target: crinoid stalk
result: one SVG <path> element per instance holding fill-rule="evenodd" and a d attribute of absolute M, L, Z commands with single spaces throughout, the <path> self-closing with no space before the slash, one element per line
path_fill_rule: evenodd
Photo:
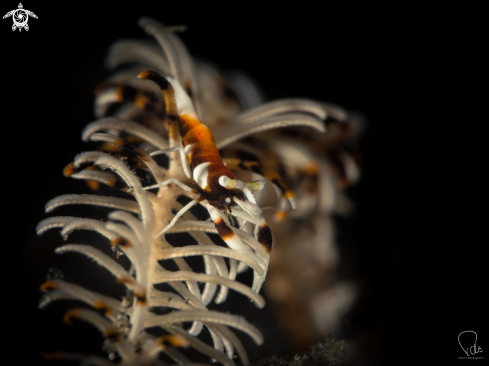
<path fill-rule="evenodd" d="M 59 299 L 77 300 L 84 305 L 68 311 L 63 320 L 67 323 L 79 320 L 92 324 L 105 338 L 105 347 L 112 359 L 66 352 L 46 354 L 45 358 L 75 360 L 92 365 L 163 365 L 167 362 L 192 365 L 184 349 L 190 347 L 225 365 L 233 365 L 236 353 L 244 365 L 250 362 L 236 330 L 243 332 L 259 346 L 264 340 L 259 328 L 238 315 L 213 310 L 213 304 L 224 303 L 230 289 L 249 298 L 256 307 L 261 308 L 266 304 L 259 292 L 267 274 L 273 243 L 307 241 L 316 265 L 334 269 L 335 260 L 329 215 L 334 211 L 347 212 L 349 205 L 341 190 L 358 179 L 357 163 L 343 148 L 346 141 L 355 141 L 361 122 L 335 106 L 304 99 L 289 99 L 263 103 L 259 92 L 247 78 L 237 73 L 224 76 L 208 64 L 194 61 L 175 33 L 178 29 L 164 26 L 149 18 L 142 18 L 138 24 L 156 41 L 121 40 L 113 45 L 106 60 L 107 66 L 118 71 L 97 89 L 95 112 L 99 119 L 87 125 L 82 134 L 83 141 L 100 142 L 98 150 L 79 153 L 63 172 L 68 177 L 86 181 L 93 193 L 61 195 L 49 201 L 45 208 L 48 213 L 66 205 L 90 205 L 112 209 L 105 221 L 73 216 L 52 216 L 40 222 L 36 229 L 39 235 L 50 229 L 59 228 L 65 241 L 75 230 L 89 230 L 104 236 L 116 254 L 128 258 L 128 266 L 92 245 L 70 243 L 56 248 L 56 254 L 77 253 L 90 258 L 112 275 L 115 282 L 126 288 L 126 295 L 118 298 L 102 294 L 61 279 L 50 279 L 40 287 L 45 293 L 40 303 L 41 309 Z M 236 280 L 236 275 L 252 269 L 254 278 L 252 288 Z M 201 272 L 188 262 L 196 256 L 203 263 Z M 351 302 L 352 293 L 344 289 L 343 305 Z M 204 331 L 211 335 L 212 344 L 205 343 L 200 336 Z M 113 189 L 114 195 L 98 194 L 103 186 Z M 277 206 L 267 218 L 265 205 Z M 182 240 L 173 240 L 179 232 L 188 235 Z"/>

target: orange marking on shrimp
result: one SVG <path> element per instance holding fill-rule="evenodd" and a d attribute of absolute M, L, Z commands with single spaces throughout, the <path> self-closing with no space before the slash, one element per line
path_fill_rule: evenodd
<path fill-rule="evenodd" d="M 192 149 L 190 154 L 188 154 L 189 163 L 192 171 L 198 166 L 203 163 L 211 163 L 207 168 L 208 176 L 208 191 L 224 189 L 218 183 L 219 177 L 223 175 L 233 179 L 238 179 L 224 164 L 217 148 L 212 134 L 208 127 L 204 125 L 201 121 L 183 113 L 180 117 L 180 131 L 182 138 L 183 145 L 187 146 L 191 144 L 195 144 Z"/>
<path fill-rule="evenodd" d="M 191 166 L 192 170 L 199 165 L 203 163 L 209 162 L 214 164 L 218 164 L 226 168 L 226 170 L 230 172 L 230 170 L 225 167 L 217 150 L 218 149 L 213 149 L 213 143 L 208 141 L 204 141 L 196 144 L 192 150 L 191 154 L 189 154 L 189 162 Z"/>
<path fill-rule="evenodd" d="M 180 133 L 182 137 L 184 145 L 192 144 L 197 142 L 208 141 L 212 142 L 215 147 L 215 141 L 213 136 L 209 128 L 199 120 L 185 114 L 180 115 Z"/>

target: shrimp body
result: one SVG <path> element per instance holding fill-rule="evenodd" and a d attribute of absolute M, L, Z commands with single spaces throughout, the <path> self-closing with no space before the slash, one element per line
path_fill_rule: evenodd
<path fill-rule="evenodd" d="M 196 113 L 189 95 L 175 78 L 162 76 L 153 71 L 142 71 L 138 78 L 152 80 L 160 87 L 165 98 L 166 106 L 166 120 L 169 131 L 170 145 L 175 144 L 179 136 L 183 145 L 181 149 L 183 165 L 189 179 L 195 183 L 196 190 L 200 193 L 199 201 L 205 205 L 220 236 L 230 248 L 247 254 L 257 261 L 264 270 L 262 277 L 254 272 L 253 290 L 259 291 L 265 279 L 271 251 L 273 246 L 273 236 L 261 210 L 258 206 L 252 191 L 261 190 L 265 184 L 261 181 L 246 183 L 241 181 L 222 161 L 213 136 L 209 128 L 201 122 Z M 254 253 L 242 241 L 226 221 L 230 213 L 243 220 L 242 228 L 249 222 L 255 225 L 254 236 L 264 249 L 261 253 Z M 162 232 L 166 231 L 175 222 L 171 222 Z M 181 212 L 189 209 L 188 204 Z M 179 149 L 177 147 L 169 150 Z"/>

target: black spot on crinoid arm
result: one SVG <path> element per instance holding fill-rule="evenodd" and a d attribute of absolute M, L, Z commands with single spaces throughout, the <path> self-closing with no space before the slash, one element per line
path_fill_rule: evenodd
<path fill-rule="evenodd" d="M 262 175 L 263 175 L 263 173 L 259 167 L 258 165 L 252 165 L 251 167 L 251 171 L 252 171 L 257 174 Z"/>
<path fill-rule="evenodd" d="M 125 85 L 120 87 L 121 89 L 122 99 L 125 101 L 134 101 L 138 92 L 138 90 L 131 86 Z"/>
<path fill-rule="evenodd" d="M 220 218 L 214 222 L 215 224 L 216 229 L 217 229 L 220 236 L 222 238 L 225 240 L 234 236 L 235 234 L 233 230 L 226 224 L 222 218 Z"/>
<path fill-rule="evenodd" d="M 166 118 L 167 117 L 170 120 L 174 122 L 178 120 L 178 116 L 171 114 L 167 114 Z"/>
<path fill-rule="evenodd" d="M 273 241 L 273 239 L 272 234 L 270 228 L 266 225 L 261 225 L 258 234 L 258 240 L 269 254 L 272 249 Z"/>
<path fill-rule="evenodd" d="M 287 192 L 286 191 L 286 189 L 282 184 L 279 179 L 275 178 L 271 179 L 272 183 L 276 185 L 282 192 L 283 193 Z"/>
<path fill-rule="evenodd" d="M 241 150 L 237 150 L 236 152 L 236 156 L 240 159 L 246 161 L 260 162 L 257 156 L 247 151 Z"/>
<path fill-rule="evenodd" d="M 163 91 L 168 89 L 170 84 L 166 78 L 162 76 L 158 73 L 154 71 L 149 70 L 144 72 L 143 71 L 144 77 L 144 79 L 147 79 L 152 81 L 156 83 L 160 88 Z"/>

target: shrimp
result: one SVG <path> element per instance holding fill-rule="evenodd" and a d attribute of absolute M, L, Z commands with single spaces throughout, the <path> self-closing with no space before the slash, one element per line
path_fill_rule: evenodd
<path fill-rule="evenodd" d="M 199 120 L 189 95 L 176 79 L 170 76 L 164 77 L 153 71 L 144 71 L 139 74 L 140 79 L 154 81 L 162 91 L 166 104 L 166 120 L 171 148 L 154 152 L 150 155 L 175 151 L 180 151 L 183 169 L 190 182 L 194 183 L 196 190 L 200 196 L 192 201 L 179 211 L 172 220 L 155 238 L 161 235 L 174 225 L 178 218 L 195 204 L 200 203 L 205 206 L 220 236 L 229 247 L 248 255 L 258 262 L 263 269 L 263 275 L 254 272 L 252 289 L 258 293 L 264 283 L 274 242 L 272 233 L 252 192 L 263 189 L 264 181 L 243 182 L 226 166 L 220 156 L 213 136 L 209 128 Z M 254 252 L 247 246 L 243 242 L 226 221 L 231 214 L 243 220 L 241 226 L 243 228 L 250 223 L 255 225 L 253 236 L 260 243 L 264 250 Z M 173 183 L 185 190 L 195 193 L 195 190 L 176 179 L 170 179 L 144 189 L 161 187 Z M 181 138 L 182 146 L 177 145 L 177 138 Z"/>

